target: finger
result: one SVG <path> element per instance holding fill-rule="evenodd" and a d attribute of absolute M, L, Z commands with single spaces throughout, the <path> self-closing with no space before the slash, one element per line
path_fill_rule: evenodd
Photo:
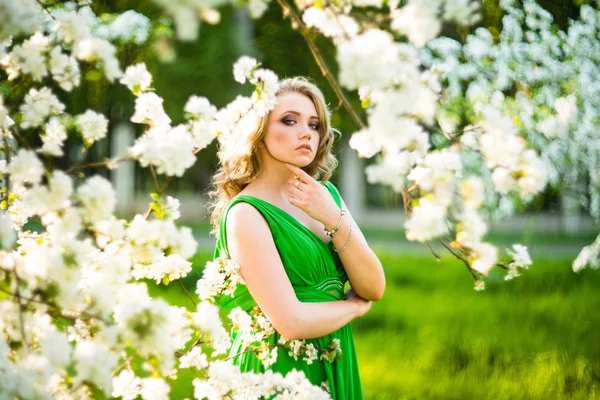
<path fill-rule="evenodd" d="M 301 190 L 305 190 L 303 189 L 308 185 L 300 180 L 294 179 L 291 180 L 289 180 L 288 183 L 291 187 L 297 188 Z"/>
<path fill-rule="evenodd" d="M 300 208 L 301 202 L 302 201 L 298 198 L 292 196 L 288 198 L 290 203 L 291 204 Z"/>
<path fill-rule="evenodd" d="M 308 182 L 313 178 L 300 168 L 293 165 L 289 164 L 286 163 L 286 166 L 299 177 L 300 180 L 304 182 Z"/>

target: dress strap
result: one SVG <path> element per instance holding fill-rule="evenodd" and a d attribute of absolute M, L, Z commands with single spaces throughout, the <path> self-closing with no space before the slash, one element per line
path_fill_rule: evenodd
<path fill-rule="evenodd" d="M 218 235 L 216 250 L 214 256 L 217 257 L 222 254 L 226 255 L 228 258 L 230 256 L 227 244 L 226 229 L 226 221 L 229 210 L 236 204 L 240 202 L 245 202 L 250 204 L 259 211 L 268 222 L 268 209 L 260 201 L 260 200 L 251 196 L 246 196 L 242 195 L 231 200 L 224 208 L 221 215 L 219 226 L 219 237 Z"/>

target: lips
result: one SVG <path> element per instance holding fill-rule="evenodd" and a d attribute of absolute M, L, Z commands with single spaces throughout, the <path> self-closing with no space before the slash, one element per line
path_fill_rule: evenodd
<path fill-rule="evenodd" d="M 311 146 L 307 144 L 304 144 L 300 146 L 295 150 L 306 149 L 310 151 L 312 151 L 312 150 Z"/>

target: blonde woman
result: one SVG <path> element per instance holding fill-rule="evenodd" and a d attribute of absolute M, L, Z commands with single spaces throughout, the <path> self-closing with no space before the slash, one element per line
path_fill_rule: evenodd
<path fill-rule="evenodd" d="M 334 399 L 362 399 L 362 392 L 353 340 L 349 322 L 366 314 L 374 301 L 381 299 L 386 285 L 382 266 L 344 204 L 336 187 L 328 180 L 338 162 L 331 153 L 334 136 L 326 103 L 320 89 L 303 78 L 281 80 L 275 108 L 259 122 L 256 130 L 247 138 L 248 142 L 234 145 L 236 149 L 247 148 L 242 154 L 236 154 L 236 150 L 222 146 L 219 151 L 220 168 L 213 179 L 215 187 L 212 220 L 218 238 L 215 256 L 223 254 L 238 262 L 246 286 L 237 289 L 235 295 L 220 305 L 233 308 L 239 306 L 249 312 L 257 303 L 277 332 L 270 340 L 277 345 L 281 334 L 289 339 L 305 339 L 311 350 L 327 349 L 339 345 L 341 356 L 332 361 L 318 358 L 310 364 L 283 351 L 278 352 L 277 360 L 269 369 L 285 374 L 294 369 L 302 371 L 313 384 L 327 386 Z M 262 372 L 265 368 L 255 353 L 249 352 L 238 356 L 232 361 L 244 371 Z M 251 332 L 237 332 L 231 354 L 241 353 L 241 338 Z M 344 285 L 349 281 L 351 289 L 344 293 Z"/>

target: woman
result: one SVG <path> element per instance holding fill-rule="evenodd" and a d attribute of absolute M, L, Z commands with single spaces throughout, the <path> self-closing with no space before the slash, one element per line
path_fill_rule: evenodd
<path fill-rule="evenodd" d="M 362 393 L 352 334 L 348 322 L 367 313 L 373 301 L 378 301 L 384 293 L 385 280 L 381 263 L 368 244 L 343 202 L 336 187 L 328 181 L 337 163 L 331 152 L 334 136 L 329 113 L 321 91 L 303 78 L 292 78 L 281 81 L 275 108 L 259 122 L 257 129 L 248 138 L 249 151 L 238 155 L 232 149 L 220 148 L 220 169 L 214 178 L 216 189 L 212 194 L 215 199 L 212 223 L 219 234 L 215 256 L 223 254 L 238 262 L 246 286 L 238 289 L 232 298 L 221 302 L 221 306 L 234 307 L 240 306 L 247 312 L 257 303 L 277 332 L 271 339 L 273 345 L 277 343 L 280 334 L 290 339 L 304 339 L 315 348 L 324 349 L 339 341 L 342 356 L 331 362 L 325 359 L 318 359 L 310 364 L 283 351 L 278 352 L 277 360 L 269 369 L 285 374 L 293 369 L 302 371 L 313 384 L 327 386 L 334 399 L 362 399 Z M 244 371 L 262 372 L 265 368 L 255 353 L 240 354 L 232 360 Z M 249 332 L 238 332 L 230 355 L 241 353 L 241 337 Z M 344 294 L 344 285 L 348 280 L 352 288 Z"/>

